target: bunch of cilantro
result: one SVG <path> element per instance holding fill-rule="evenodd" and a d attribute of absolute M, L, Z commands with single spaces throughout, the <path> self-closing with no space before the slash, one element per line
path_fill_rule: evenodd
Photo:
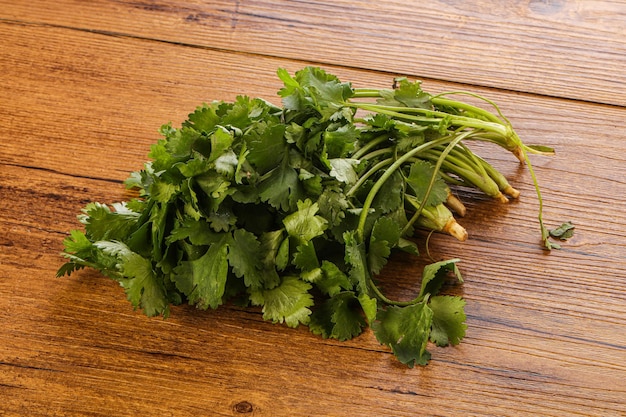
<path fill-rule="evenodd" d="M 58 270 L 58 277 L 88 266 L 119 282 L 131 303 L 149 316 L 169 316 L 170 306 L 187 303 L 201 309 L 215 308 L 229 301 L 261 308 L 264 319 L 294 327 L 303 324 L 322 337 L 344 340 L 357 336 L 369 325 L 381 344 L 389 346 L 400 361 L 410 367 L 429 362 L 428 341 L 440 346 L 460 343 L 466 329 L 463 298 L 439 294 L 446 280 L 462 281 L 455 259 L 432 263 L 424 268 L 419 293 L 413 300 L 400 302 L 385 297 L 376 280 L 393 250 L 417 255 L 414 233 L 417 228 L 446 232 L 464 241 L 468 233 L 455 221 L 452 210 L 462 215 L 465 209 L 449 187 L 474 187 L 501 201 L 519 195 L 499 172 L 464 145 L 468 139 L 494 142 L 527 161 L 526 151 L 545 152 L 549 149 L 524 146 L 503 117 L 449 98 L 452 93 L 432 96 L 421 89 L 420 83 L 397 79 L 393 89 L 357 89 L 321 69 L 309 66 L 292 75 L 280 68 L 282 108 L 263 100 L 240 96 L 233 102 L 214 102 L 199 106 L 178 129 L 168 124 L 161 127 L 162 139 L 152 146 L 144 169 L 131 174 L 125 185 L 138 191 L 136 199 L 110 205 L 90 202 L 79 217 L 85 231 L 72 230 L 64 242 L 66 263 Z"/>

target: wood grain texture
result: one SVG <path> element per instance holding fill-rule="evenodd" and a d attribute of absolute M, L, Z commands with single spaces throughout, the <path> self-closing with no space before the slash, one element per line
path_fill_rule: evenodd
<path fill-rule="evenodd" d="M 410 75 L 536 93 L 626 106 L 626 95 L 623 86 L 626 82 L 626 8 L 623 1 L 571 0 L 546 1 L 542 0 L 442 0 L 418 3 L 402 1 L 373 2 L 348 0 L 315 2 L 263 0 L 251 1 L 196 1 L 172 2 L 121 0 L 100 0 L 96 1 L 64 0 L 60 3 L 43 0 L 20 2 L 2 0 L 5 18 L 26 22 L 39 22 L 71 28 L 195 45 L 216 49 L 250 53 Z"/>
<path fill-rule="evenodd" d="M 16 23 L 25 6 L 2 9 L 0 61 L 0 175 L 0 416 L 89 415 L 254 416 L 621 416 L 626 414 L 626 325 L 626 200 L 625 107 L 470 86 L 498 102 L 526 141 L 556 147 L 556 157 L 532 159 L 546 199 L 545 216 L 550 223 L 573 220 L 578 234 L 560 251 L 547 255 L 539 249 L 535 201 L 529 175 L 508 155 L 487 145 L 478 147 L 523 193 L 522 199 L 505 206 L 462 192 L 470 212 L 462 221 L 470 233 L 470 240 L 462 244 L 438 235 L 431 240 L 431 252 L 436 258 L 459 256 L 466 283 L 455 291 L 467 299 L 468 335 L 457 348 L 431 349 L 434 360 L 425 368 L 406 369 L 368 332 L 349 342 L 322 340 L 304 328 L 292 329 L 262 321 L 260 311 L 229 306 L 207 312 L 177 306 L 168 320 L 150 319 L 131 309 L 119 285 L 88 270 L 55 280 L 62 240 L 69 229 L 79 226 L 74 218 L 88 201 L 115 202 L 129 197 L 121 182 L 130 171 L 140 168 L 162 122 L 179 123 L 199 102 L 215 99 L 231 99 L 242 93 L 277 101 L 275 69 L 281 65 L 292 71 L 310 62 L 285 54 L 276 56 L 234 48 L 201 48 L 149 39 L 72 29 L 96 28 L 117 12 L 120 28 L 150 27 L 154 10 L 177 7 L 142 2 L 144 8 L 120 2 L 110 11 L 97 2 L 78 6 L 61 26 L 42 25 L 38 15 L 62 19 L 63 2 L 28 14 L 35 23 Z M 406 299 L 417 291 L 422 260 L 394 257 L 383 274 L 385 292 Z M 311 61 L 334 63 L 325 67 L 358 85 L 389 86 L 391 75 L 373 65 L 360 70 L 342 60 L 292 45 Z M 432 92 L 459 89 L 460 85 L 433 79 L 424 84 Z M 236 23 L 243 32 L 255 29 L 253 21 L 242 18 Z M 487 16 L 494 11 L 480 9 L 468 14 L 468 19 Z M 599 14 L 620 4 L 600 1 Z M 202 28 L 216 37 L 223 36 L 218 26 Z M 499 87 L 499 77 L 489 76 L 484 84 Z M 354 12 L 354 19 L 366 23 L 371 16 Z M 332 7 L 321 2 L 319 14 L 332 12 Z M 183 34 L 191 39 L 200 39 L 202 31 Z M 560 2 L 562 11 L 580 3 Z M 185 2 L 180 8 L 209 7 Z M 244 7 L 272 7 L 261 1 Z M 394 46 L 397 56 L 403 55 L 402 47 Z M 181 27 L 170 31 L 181 36 Z M 611 84 L 597 83 L 610 91 Z M 358 45 L 367 48 L 366 37 Z"/>

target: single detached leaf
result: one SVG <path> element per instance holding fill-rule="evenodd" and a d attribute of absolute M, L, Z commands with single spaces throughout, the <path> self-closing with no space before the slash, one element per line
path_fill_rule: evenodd
<path fill-rule="evenodd" d="M 433 318 L 433 312 L 424 302 L 404 307 L 391 306 L 383 310 L 379 310 L 372 328 L 376 337 L 380 343 L 389 346 L 400 362 L 405 364 L 412 368 L 415 364 L 426 365 L 431 356 L 426 349 Z"/>
<path fill-rule="evenodd" d="M 466 303 L 461 297 L 451 296 L 434 296 L 429 299 L 428 305 L 433 312 L 433 319 L 430 340 L 439 346 L 457 345 L 464 336 L 467 326 L 465 322 L 466 318 L 464 307 Z"/>
<path fill-rule="evenodd" d="M 570 238 L 574 235 L 574 231 L 575 227 L 571 222 L 566 222 L 558 227 L 549 231 L 550 236 L 562 240 L 566 240 Z"/>

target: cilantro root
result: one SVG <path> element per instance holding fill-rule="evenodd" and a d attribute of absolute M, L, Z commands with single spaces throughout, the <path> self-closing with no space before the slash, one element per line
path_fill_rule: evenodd
<path fill-rule="evenodd" d="M 571 222 L 549 232 L 541 216 L 542 200 L 528 153 L 550 154 L 549 148 L 524 145 L 493 102 L 482 99 L 496 109 L 495 113 L 449 98 L 454 95 L 477 95 L 465 92 L 449 92 L 434 96 L 422 90 L 420 83 L 398 78 L 391 89 L 356 88 L 319 68 L 307 67 L 292 75 L 279 68 L 281 108 L 259 98 L 239 97 L 233 102 L 216 101 L 198 106 L 177 129 L 168 123 L 160 128 L 162 138 L 152 145 L 144 169 L 131 173 L 125 184 L 138 193 L 131 201 L 113 204 L 89 203 L 78 217 L 84 230 L 72 230 L 64 242 L 66 263 L 56 272 L 59 277 L 89 266 L 119 283 L 134 308 L 142 309 L 147 316 L 170 315 L 170 306 L 186 303 L 201 309 L 214 309 L 230 301 L 259 308 L 266 320 L 291 326 L 308 325 L 312 333 L 341 340 L 352 339 L 370 325 L 380 343 L 386 345 L 406 366 L 424 365 L 429 361 L 428 342 L 441 346 L 458 344 L 465 334 L 464 299 L 439 293 L 447 280 L 463 281 L 454 258 L 425 266 L 416 298 L 405 302 L 386 298 L 377 279 L 394 250 L 418 256 L 416 229 L 447 233 L 462 242 L 469 238 L 466 230 L 456 220 L 453 213 L 464 217 L 467 208 L 453 193 L 456 187 L 471 187 L 503 203 L 520 195 L 494 167 L 470 150 L 465 142 L 482 141 L 496 144 L 525 162 L 532 176 L 540 203 L 539 220 L 545 248 L 559 248 L 548 239 L 566 240 L 574 231 Z"/>

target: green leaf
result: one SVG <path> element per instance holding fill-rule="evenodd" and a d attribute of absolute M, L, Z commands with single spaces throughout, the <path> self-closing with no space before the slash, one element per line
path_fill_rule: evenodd
<path fill-rule="evenodd" d="M 319 260 L 318 260 L 314 244 L 312 241 L 305 241 L 296 246 L 296 252 L 294 255 L 293 264 L 298 268 L 303 271 L 310 271 L 315 269 L 319 267 Z"/>
<path fill-rule="evenodd" d="M 451 259 L 430 264 L 424 267 L 421 285 L 421 288 L 419 296 L 423 297 L 429 294 L 433 296 L 437 294 L 451 272 L 455 275 L 458 280 L 461 281 L 461 277 L 457 267 L 456 263 L 460 261 L 459 259 Z"/>
<path fill-rule="evenodd" d="M 355 169 L 355 167 L 359 165 L 360 161 L 356 159 L 342 158 L 332 158 L 334 159 L 329 159 L 329 161 L 331 168 L 329 175 L 335 178 L 339 181 L 348 185 L 351 185 L 357 182 L 358 178 L 358 175 Z"/>
<path fill-rule="evenodd" d="M 372 274 L 378 274 L 386 264 L 392 249 L 397 245 L 400 238 L 401 232 L 400 228 L 394 220 L 388 217 L 380 217 L 375 223 L 370 236 L 370 242 L 368 254 L 368 264 Z"/>
<path fill-rule="evenodd" d="M 279 68 L 276 73 L 280 79 L 284 83 L 284 87 L 279 90 L 279 95 L 282 99 L 283 106 L 288 110 L 299 111 L 303 109 L 307 104 L 304 92 L 297 80 L 291 76 L 287 70 L 283 68 Z"/>
<path fill-rule="evenodd" d="M 233 234 L 233 238 L 230 243 L 228 255 L 228 260 L 236 276 L 244 279 L 246 287 L 261 287 L 263 284 L 263 277 L 261 272 L 262 266 L 262 259 L 261 244 L 258 240 L 255 235 L 243 229 L 236 229 Z"/>
<path fill-rule="evenodd" d="M 349 83 L 343 83 L 335 76 L 317 67 L 305 67 L 295 73 L 295 77 L 291 77 L 283 68 L 278 71 L 278 76 L 284 82 L 284 87 L 279 92 L 285 109 L 296 112 L 302 112 L 314 110 L 321 118 L 321 120 L 326 121 L 343 117 L 350 117 L 351 111 L 345 111 L 345 102 L 353 95 L 353 91 Z"/>
<path fill-rule="evenodd" d="M 75 271 L 83 268 L 86 266 L 94 266 L 89 260 L 93 257 L 92 255 L 94 247 L 92 243 L 85 235 L 82 231 L 76 230 L 70 230 L 70 236 L 66 237 L 63 242 L 64 246 L 64 250 L 62 254 L 68 261 L 59 268 L 56 274 L 57 277 L 61 277 L 65 275 L 70 275 Z"/>
<path fill-rule="evenodd" d="M 296 202 L 302 199 L 303 195 L 302 185 L 299 180 L 296 170 L 284 162 L 267 174 L 268 176 L 258 186 L 259 195 L 262 201 L 267 202 L 273 207 L 288 213 L 296 206 Z"/>
<path fill-rule="evenodd" d="M 351 282 L 355 284 L 360 294 L 369 294 L 369 282 L 370 278 L 369 271 L 367 266 L 365 245 L 359 241 L 355 231 L 349 231 L 344 233 L 345 251 L 345 261 L 350 267 L 350 275 L 349 275 Z"/>
<path fill-rule="evenodd" d="M 404 184 L 404 180 L 401 173 L 396 170 L 386 181 L 383 187 L 379 190 L 371 205 L 382 213 L 388 213 L 398 209 L 403 204 Z"/>
<path fill-rule="evenodd" d="M 436 179 L 428 197 L 426 204 L 431 206 L 435 206 L 446 201 L 448 194 L 448 188 L 445 182 L 438 173 L 435 174 L 435 167 L 427 161 L 419 160 L 411 165 L 409 175 L 406 179 L 407 184 L 411 187 L 419 201 L 422 202 L 428 189 L 432 176 L 436 174 Z"/>
<path fill-rule="evenodd" d="M 323 192 L 324 186 L 322 183 L 322 177 L 319 175 L 315 175 L 307 171 L 303 168 L 300 168 L 299 179 L 301 182 L 306 193 L 313 196 L 319 196 Z"/>
<path fill-rule="evenodd" d="M 361 306 L 366 318 L 368 323 L 372 324 L 376 318 L 378 308 L 377 305 L 378 303 L 376 298 L 371 298 L 368 294 L 364 293 L 360 293 L 358 296 L 358 300 Z"/>
<path fill-rule="evenodd" d="M 63 240 L 64 248 L 65 253 L 80 253 L 86 251 L 90 251 L 92 247 L 92 243 L 85 235 L 82 231 L 76 230 L 71 230 L 70 235 Z"/>
<path fill-rule="evenodd" d="M 208 160 L 204 156 L 198 152 L 193 151 L 190 158 L 183 162 L 178 162 L 173 165 L 182 175 L 189 178 L 197 176 L 206 173 L 210 169 L 210 165 Z"/>
<path fill-rule="evenodd" d="M 178 160 L 184 160 L 190 157 L 195 143 L 201 136 L 200 132 L 193 128 L 186 126 L 179 129 L 172 129 L 170 134 L 167 135 L 167 140 L 165 144 L 166 149 L 173 159 Z"/>
<path fill-rule="evenodd" d="M 216 308 L 222 303 L 228 272 L 228 263 L 227 259 L 228 249 L 229 235 L 225 235 L 219 242 L 212 244 L 204 255 L 197 259 L 190 261 L 184 261 L 174 269 L 171 278 L 179 290 L 187 296 L 189 304 L 194 305 L 201 309 Z"/>
<path fill-rule="evenodd" d="M 216 211 L 209 213 L 208 218 L 210 222 L 211 228 L 217 232 L 222 232 L 229 231 L 231 227 L 236 226 L 237 218 L 231 210 L 223 204 L 218 207 Z"/>
<path fill-rule="evenodd" d="M 351 123 L 346 123 L 332 130 L 326 130 L 323 135 L 323 137 L 327 153 L 329 158 L 344 158 L 354 150 L 355 144 L 359 136 L 359 132 L 355 125 Z"/>
<path fill-rule="evenodd" d="M 277 122 L 270 121 L 266 122 L 259 122 L 254 128 L 247 132 L 245 138 L 249 153 L 247 156 L 248 161 L 254 166 L 261 175 L 271 170 L 280 164 L 288 150 L 288 146 L 284 139 L 285 129 L 285 125 Z"/>
<path fill-rule="evenodd" d="M 93 244 L 101 251 L 108 256 L 116 258 L 119 262 L 117 266 L 123 277 L 117 280 L 125 290 L 128 299 L 135 308 L 141 308 L 147 316 L 153 316 L 161 314 L 167 316 L 169 309 L 169 303 L 164 285 L 163 278 L 157 275 L 150 260 L 139 255 L 131 251 L 127 246 L 120 242 L 114 241 L 100 241 Z"/>
<path fill-rule="evenodd" d="M 433 318 L 433 312 L 424 302 L 404 307 L 391 306 L 384 310 L 379 310 L 372 328 L 377 339 L 381 344 L 389 346 L 400 362 L 405 364 L 412 368 L 415 364 L 426 365 L 431 357 L 426 349 Z"/>
<path fill-rule="evenodd" d="M 380 104 L 392 106 L 399 106 L 414 107 L 428 109 L 432 108 L 432 105 L 430 101 L 431 96 L 422 90 L 420 81 L 416 81 L 412 83 L 403 77 L 400 77 L 395 80 L 395 90 L 385 90 L 381 91 L 383 98 L 376 101 Z"/>
<path fill-rule="evenodd" d="M 194 112 L 188 115 L 188 121 L 183 124 L 186 126 L 192 127 L 200 132 L 209 132 L 220 122 L 221 117 L 217 115 L 217 110 L 221 102 L 214 102 L 210 104 L 205 104 L 198 106 Z"/>
<path fill-rule="evenodd" d="M 150 194 L 153 199 L 158 202 L 165 203 L 169 202 L 176 194 L 179 190 L 181 186 L 159 179 L 157 179 L 150 188 Z"/>
<path fill-rule="evenodd" d="M 217 127 L 214 131 L 210 136 L 211 147 L 211 151 L 209 159 L 210 162 L 214 161 L 221 156 L 228 150 L 229 150 L 234 140 L 233 132 L 221 126 L 217 126 Z"/>
<path fill-rule="evenodd" d="M 315 285 L 324 293 L 331 297 L 337 294 L 343 290 L 353 290 L 353 285 L 350 281 L 345 273 L 335 264 L 329 261 L 325 260 L 321 263 L 321 268 L 323 273 L 321 278 L 315 281 Z"/>
<path fill-rule="evenodd" d="M 235 178 L 235 173 L 237 169 L 239 164 L 239 160 L 237 155 L 231 149 L 227 149 L 214 161 L 215 171 L 226 178 L 231 179 Z"/>
<path fill-rule="evenodd" d="M 200 188 L 206 195 L 209 199 L 205 201 L 203 208 L 208 212 L 215 211 L 219 208 L 220 204 L 230 195 L 236 193 L 235 189 L 231 187 L 231 182 L 226 178 L 214 172 L 209 172 L 205 174 L 195 177 L 196 182 Z"/>
<path fill-rule="evenodd" d="M 280 285 L 272 289 L 266 290 L 253 290 L 250 295 L 251 302 L 255 305 L 262 305 L 263 319 L 278 323 L 285 323 L 290 327 L 297 327 L 300 323 L 305 324 L 309 323 L 311 311 L 309 308 L 314 304 L 312 295 L 308 292 L 311 288 L 310 284 L 301 280 L 297 277 L 290 276 L 286 276 Z"/>
<path fill-rule="evenodd" d="M 159 279 L 152 268 L 152 264 L 148 259 L 144 258 L 137 254 L 133 253 L 127 257 L 122 265 L 122 273 L 129 278 L 120 281 L 126 292 L 128 298 L 134 307 L 140 307 L 147 316 L 153 316 L 161 314 L 168 315 L 169 303 L 162 279 Z"/>
<path fill-rule="evenodd" d="M 168 245 L 181 240 L 188 239 L 194 245 L 200 246 L 205 245 L 209 245 L 217 242 L 221 239 L 222 235 L 213 231 L 208 222 L 201 219 L 185 218 L 182 223 L 180 223 L 174 228 L 166 239 Z"/>
<path fill-rule="evenodd" d="M 276 257 L 276 266 L 277 270 L 281 271 L 287 268 L 289 264 L 289 260 L 290 244 L 289 238 L 285 238 L 281 243 L 278 251 Z"/>
<path fill-rule="evenodd" d="M 150 212 L 149 222 L 152 224 L 150 234 L 152 246 L 152 259 L 157 262 L 162 261 L 164 250 L 164 240 L 166 236 L 166 231 L 168 224 L 168 217 L 170 213 L 170 204 L 155 203 Z"/>
<path fill-rule="evenodd" d="M 314 334 L 318 334 L 325 338 L 334 338 L 340 340 L 348 340 L 360 334 L 362 330 L 367 324 L 360 310 L 357 298 L 353 292 L 343 292 L 335 295 L 324 302 L 320 308 L 313 313 L 309 324 L 309 328 Z"/>
<path fill-rule="evenodd" d="M 348 199 L 339 187 L 326 186 L 318 198 L 317 203 L 319 207 L 319 212 L 321 216 L 325 218 L 331 227 L 338 226 L 346 216 L 345 212 L 349 207 Z"/>
<path fill-rule="evenodd" d="M 562 240 L 566 240 L 570 238 L 574 235 L 574 231 L 575 227 L 571 222 L 566 222 L 558 227 L 549 231 L 550 236 L 554 238 Z"/>
<path fill-rule="evenodd" d="M 139 214 L 126 208 L 124 204 L 119 204 L 113 205 L 113 212 L 107 205 L 94 202 L 87 205 L 83 210 L 83 214 L 79 216 L 79 220 L 85 225 L 86 236 L 91 240 L 123 240 L 136 224 L 140 216 Z"/>
<path fill-rule="evenodd" d="M 297 211 L 289 215 L 283 219 L 283 223 L 288 234 L 296 239 L 300 242 L 307 242 L 318 236 L 323 234 L 327 227 L 327 221 L 322 217 L 315 214 L 319 211 L 317 203 L 313 203 L 308 198 L 306 201 L 297 201 Z"/>
<path fill-rule="evenodd" d="M 433 313 L 433 319 L 430 340 L 439 346 L 457 345 L 464 336 L 468 325 L 465 324 L 466 316 L 464 310 L 465 302 L 461 297 L 453 296 L 434 296 L 429 299 L 429 306 Z"/>

